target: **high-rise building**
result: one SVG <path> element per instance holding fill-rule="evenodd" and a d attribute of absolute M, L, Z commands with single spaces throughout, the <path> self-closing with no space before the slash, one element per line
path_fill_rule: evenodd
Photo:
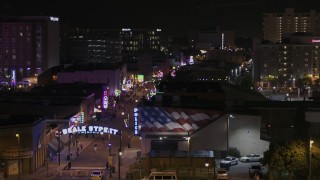
<path fill-rule="evenodd" d="M 162 30 L 160 29 L 140 29 L 122 28 L 120 32 L 121 36 L 122 44 L 122 52 L 125 54 L 134 54 L 140 51 L 145 50 L 150 50 L 161 51 L 161 45 L 160 38 Z"/>
<path fill-rule="evenodd" d="M 260 44 L 254 44 L 254 80 L 260 82 L 261 86 L 265 87 L 276 86 L 292 87 L 294 88 L 298 86 L 298 81 L 300 81 L 307 76 L 313 80 L 319 79 L 320 67 L 320 36 L 313 36 L 305 35 L 300 33 L 296 33 L 286 39 L 286 43 Z"/>
<path fill-rule="evenodd" d="M 63 44 L 64 48 L 62 50 L 62 64 L 74 63 L 81 62 L 98 62 L 103 63 L 118 62 L 122 61 L 121 50 L 121 44 L 119 30 L 112 30 L 92 28 L 70 28 L 72 29 L 67 29 L 63 36 Z"/>
<path fill-rule="evenodd" d="M 312 10 L 307 13 L 296 13 L 293 8 L 286 8 L 284 13 L 263 13 L 263 33 L 264 40 L 268 40 L 272 42 L 282 42 L 283 35 L 290 34 L 297 32 L 308 32 L 316 35 L 320 34 L 320 13 L 316 13 L 316 11 Z"/>
<path fill-rule="evenodd" d="M 30 78 L 35 80 L 37 75 L 50 68 L 59 65 L 59 56 L 60 44 L 59 31 L 60 33 L 59 24 L 59 17 L 37 16 L 22 16 L 24 17 L 2 18 L 0 21 L 0 73 L 1 81 L 5 81 L 13 85 L 25 78 Z"/>

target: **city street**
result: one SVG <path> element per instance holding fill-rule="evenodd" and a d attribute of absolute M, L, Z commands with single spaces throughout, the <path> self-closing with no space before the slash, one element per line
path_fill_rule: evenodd
<path fill-rule="evenodd" d="M 126 177 L 126 173 L 129 169 L 129 165 L 133 163 L 136 159 L 137 153 L 140 149 L 139 150 L 140 145 L 138 143 L 134 143 L 130 144 L 130 148 L 128 148 L 129 144 L 129 141 L 134 142 L 141 142 L 139 141 L 133 141 L 138 137 L 133 137 L 133 109 L 137 102 L 131 102 L 130 99 L 133 100 L 133 98 L 127 98 L 120 99 L 120 100 L 114 110 L 112 111 L 117 113 L 111 118 L 102 117 L 101 119 L 107 119 L 106 121 L 104 120 L 98 121 L 99 126 L 105 126 L 117 129 L 120 131 L 122 136 L 120 138 L 120 134 L 115 135 L 103 134 L 95 134 L 94 139 L 79 155 L 79 157 L 75 157 L 71 162 L 71 168 L 62 170 L 54 179 L 68 179 L 72 178 L 83 179 L 87 179 L 91 174 L 92 170 L 99 170 L 103 171 L 105 178 L 112 179 L 118 179 L 119 174 L 118 167 L 118 151 L 121 143 L 122 156 L 121 157 L 121 176 L 124 180 Z M 123 120 L 129 118 L 129 125 L 127 128 Z M 93 137 L 90 135 L 86 138 L 85 135 L 81 135 L 81 139 L 89 139 Z M 72 152 L 75 156 L 76 152 L 76 146 Z M 109 169 L 105 169 L 108 165 Z"/>

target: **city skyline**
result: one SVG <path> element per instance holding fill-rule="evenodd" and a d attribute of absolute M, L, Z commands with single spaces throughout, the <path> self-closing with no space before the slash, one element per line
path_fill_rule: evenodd
<path fill-rule="evenodd" d="M 298 12 L 308 12 L 312 9 L 318 12 L 320 9 L 314 1 L 294 1 L 284 0 L 280 1 L 272 0 L 263 0 L 258 2 L 254 0 L 230 0 L 226 1 L 220 0 L 188 0 L 184 1 L 178 0 L 172 1 L 164 0 L 162 1 L 158 0 L 148 1 L 144 0 L 136 1 L 117 1 L 113 0 L 107 1 L 98 1 L 95 3 L 81 3 L 74 1 L 61 2 L 59 1 L 47 3 L 48 2 L 20 2 L 7 0 L 0 3 L 1 15 L 39 15 L 58 16 L 62 22 L 66 21 L 72 26 L 102 27 L 107 28 L 119 28 L 123 27 L 134 28 L 161 28 L 170 33 L 180 35 L 184 35 L 193 30 L 199 30 L 206 29 L 215 30 L 218 26 L 222 30 L 228 30 L 235 31 L 237 36 L 247 36 L 261 38 L 262 30 L 262 17 L 264 12 L 282 12 L 287 8 L 294 8 Z"/>

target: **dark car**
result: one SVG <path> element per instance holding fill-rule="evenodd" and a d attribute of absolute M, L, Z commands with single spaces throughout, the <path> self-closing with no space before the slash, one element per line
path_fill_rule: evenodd
<path fill-rule="evenodd" d="M 256 176 L 260 176 L 258 177 L 261 178 L 263 177 L 263 173 L 262 172 L 263 168 L 262 165 L 258 164 L 253 164 L 255 165 L 251 165 L 249 168 L 249 177 L 252 178 Z"/>

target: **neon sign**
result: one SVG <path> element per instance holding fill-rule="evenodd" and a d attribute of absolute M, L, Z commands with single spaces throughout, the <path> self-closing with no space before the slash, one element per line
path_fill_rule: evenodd
<path fill-rule="evenodd" d="M 189 63 L 189 64 L 193 65 L 191 64 L 194 64 L 194 61 L 193 56 L 190 56 Z"/>
<path fill-rule="evenodd" d="M 316 39 L 312 39 L 312 43 L 320 43 L 320 40 Z"/>
<path fill-rule="evenodd" d="M 79 126 L 77 127 L 70 127 L 66 129 L 62 129 L 62 132 L 65 136 L 65 134 L 76 133 L 85 134 L 83 133 L 97 134 L 104 133 L 116 135 L 119 131 L 116 129 L 107 127 L 97 126 Z"/>
<path fill-rule="evenodd" d="M 138 135 L 139 134 L 138 127 L 138 108 L 134 108 L 134 135 Z"/>
<path fill-rule="evenodd" d="M 59 18 L 57 17 L 50 17 L 50 20 L 53 21 L 59 21 Z"/>
<path fill-rule="evenodd" d="M 80 123 L 84 123 L 84 112 L 81 112 L 81 113 L 80 117 L 81 115 L 80 119 Z"/>
<path fill-rule="evenodd" d="M 11 73 L 11 85 L 14 86 L 16 85 L 16 70 L 12 70 Z"/>
<path fill-rule="evenodd" d="M 104 109 L 107 109 L 108 107 L 108 94 L 107 90 L 104 90 L 103 95 L 103 104 L 102 105 Z"/>

